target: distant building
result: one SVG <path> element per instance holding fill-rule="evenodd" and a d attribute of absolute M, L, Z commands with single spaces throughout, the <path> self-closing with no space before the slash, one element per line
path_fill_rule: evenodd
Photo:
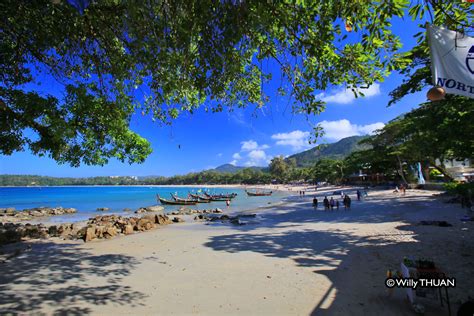
<path fill-rule="evenodd" d="M 460 160 L 452 159 L 447 159 L 442 162 L 446 170 L 453 179 L 459 181 L 473 181 L 474 177 L 474 169 L 472 166 L 472 161 L 469 159 Z M 440 166 L 441 162 L 438 158 L 435 163 Z"/>

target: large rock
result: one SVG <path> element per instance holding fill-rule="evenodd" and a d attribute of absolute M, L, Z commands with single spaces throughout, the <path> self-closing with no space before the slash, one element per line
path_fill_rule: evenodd
<path fill-rule="evenodd" d="M 133 226 L 129 224 L 125 225 L 122 231 L 125 235 L 133 234 L 134 230 Z"/>
<path fill-rule="evenodd" d="M 156 223 L 159 225 L 167 225 L 171 223 L 171 221 L 168 216 L 164 215 L 157 215 L 156 219 Z"/>
<path fill-rule="evenodd" d="M 147 214 L 142 217 L 142 218 L 150 220 L 153 223 L 158 223 L 157 219 L 158 215 L 154 214 Z"/>
<path fill-rule="evenodd" d="M 97 208 L 97 211 L 108 211 L 111 209 L 106 207 L 100 207 L 102 208 Z"/>
<path fill-rule="evenodd" d="M 107 227 L 106 225 L 103 235 L 103 237 L 109 239 L 107 238 L 111 238 L 117 235 L 117 231 L 116 227 L 112 225 L 108 225 Z"/>
<path fill-rule="evenodd" d="M 171 221 L 168 216 L 159 214 L 147 214 L 142 217 L 142 218 L 150 220 L 152 223 L 160 225 L 166 225 L 171 223 Z"/>
<path fill-rule="evenodd" d="M 78 239 L 83 239 L 84 235 L 85 236 L 87 228 L 87 226 L 82 226 L 84 227 L 79 228 L 77 231 L 75 238 Z"/>
<path fill-rule="evenodd" d="M 41 228 L 36 225 L 26 224 L 22 233 L 22 237 L 34 239 L 38 239 L 41 238 Z"/>
<path fill-rule="evenodd" d="M 63 210 L 64 214 L 73 214 L 77 212 L 78 211 L 74 208 L 64 208 Z"/>
<path fill-rule="evenodd" d="M 53 225 L 48 228 L 48 234 L 52 237 L 57 237 L 59 236 L 58 227 L 55 225 Z"/>
<path fill-rule="evenodd" d="M 47 213 L 40 211 L 42 210 L 33 210 L 29 212 L 29 215 L 36 217 L 39 217 L 47 215 L 45 214 Z"/>
<path fill-rule="evenodd" d="M 1 208 L 0 210 L 0 214 L 4 214 L 9 215 L 11 216 L 15 214 L 16 212 L 15 208 Z"/>
<path fill-rule="evenodd" d="M 21 241 L 21 233 L 20 233 L 14 229 L 9 228 L 9 229 L 0 228 L 0 245 L 17 242 Z"/>
<path fill-rule="evenodd" d="M 103 238 L 104 233 L 106 229 L 106 228 L 107 227 L 98 225 L 97 227 L 96 225 L 96 229 L 95 234 L 97 238 Z"/>
<path fill-rule="evenodd" d="M 83 237 L 83 240 L 86 242 L 88 242 L 96 238 L 96 227 L 95 225 L 91 225 L 86 228 L 85 233 Z"/>
<path fill-rule="evenodd" d="M 58 236 L 64 239 L 68 239 L 74 236 L 74 225 L 72 224 L 61 224 L 58 228 Z"/>
<path fill-rule="evenodd" d="M 151 220 L 144 218 L 140 218 L 142 219 L 139 219 L 136 225 L 136 229 L 139 231 L 144 231 L 148 230 L 152 228 L 154 228 L 154 223 L 150 221 Z"/>
<path fill-rule="evenodd" d="M 164 207 L 162 206 L 156 205 L 158 206 L 151 206 L 139 208 L 135 213 L 139 213 L 154 212 L 159 212 L 163 213 L 164 209 Z"/>

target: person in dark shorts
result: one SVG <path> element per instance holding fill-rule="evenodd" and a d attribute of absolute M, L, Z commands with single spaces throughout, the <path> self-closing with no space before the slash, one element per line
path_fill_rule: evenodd
<path fill-rule="evenodd" d="M 316 210 L 318 206 L 318 200 L 315 196 L 313 199 L 313 206 Z"/>
<path fill-rule="evenodd" d="M 351 207 L 351 199 L 347 194 L 344 198 L 344 203 L 345 209 L 350 209 Z"/>
<path fill-rule="evenodd" d="M 325 195 L 323 202 L 325 209 L 325 210 L 329 210 L 329 201 Z"/>

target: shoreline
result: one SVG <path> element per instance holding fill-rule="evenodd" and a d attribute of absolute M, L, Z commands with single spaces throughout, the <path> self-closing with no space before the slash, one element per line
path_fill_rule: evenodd
<path fill-rule="evenodd" d="M 0 217 L 0 223 L 43 224 L 49 226 L 69 223 L 74 224 L 83 224 L 92 218 L 103 215 L 118 215 L 126 217 L 137 216 L 142 216 L 148 213 L 136 214 L 134 211 L 137 207 L 118 209 L 113 209 L 109 211 L 97 211 L 95 210 L 85 211 L 76 205 L 74 208 L 79 211 L 73 214 L 68 214 L 31 217 L 27 219 L 19 217 L 4 215 Z M 258 196 L 255 200 L 260 206 L 244 205 L 234 206 L 229 212 L 235 214 L 244 212 L 248 213 L 263 208 L 273 207 L 282 204 L 283 200 L 297 193 L 279 186 L 265 185 L 258 185 L 251 188 L 259 188 L 267 190 L 278 191 L 286 195 L 278 197 L 274 201 L 266 202 L 258 202 Z M 179 186 L 163 185 L 157 185 L 155 186 L 55 186 L 54 188 L 60 187 L 69 188 L 100 188 L 104 187 L 111 188 L 120 187 L 124 188 L 143 187 L 168 188 L 201 188 L 199 187 L 229 189 L 233 188 L 242 190 L 246 186 L 242 185 L 237 186 L 233 185 L 224 186 L 220 185 L 206 186 L 183 185 Z M 187 205 L 180 206 L 194 209 L 207 209 L 224 208 L 226 205 L 220 205 L 197 204 L 186 206 Z M 59 207 L 57 206 L 43 206 L 36 206 L 14 210 L 20 213 L 26 210 L 32 210 L 43 207 L 50 208 Z M 171 210 L 169 209 L 164 211 L 164 215 L 176 211 L 176 209 Z M 4 205 L 2 209 L 15 208 L 10 205 Z M 36 188 L 34 187 L 20 187 L 23 188 Z M 158 202 L 152 205 L 160 205 Z M 147 205 L 143 205 L 139 207 L 147 207 Z M 125 211 L 127 209 L 130 211 Z"/>
<path fill-rule="evenodd" d="M 254 188 L 271 189 L 281 191 L 285 191 L 285 189 L 279 189 L 281 188 L 286 188 L 286 190 L 291 191 L 292 188 L 297 188 L 301 189 L 308 188 L 314 188 L 314 185 L 305 185 L 269 184 L 246 185 L 242 184 L 200 184 L 162 185 L 148 185 L 142 184 L 144 185 L 72 185 L 50 186 L 0 186 L 0 188 L 60 188 L 65 187 L 69 188 L 98 187 L 158 187 L 156 188 L 162 187 L 167 188 L 165 187 L 200 188 Z"/>
<path fill-rule="evenodd" d="M 406 302 L 405 289 L 395 289 L 390 296 L 384 284 L 387 269 L 398 269 L 404 256 L 431 258 L 452 277 L 456 278 L 456 288 L 449 289 L 453 315 L 459 304 L 474 294 L 470 281 L 474 276 L 472 253 L 474 249 L 474 222 L 462 222 L 458 220 L 465 211 L 457 205 L 444 203 L 442 198 L 432 196 L 434 191 L 408 190 L 406 196 L 395 194 L 390 190 L 369 191 L 369 196 L 363 201 L 353 200 L 352 210 L 324 211 L 321 205 L 316 211 L 311 205 L 312 195 L 291 197 L 284 204 L 272 205 L 258 211 L 259 223 L 240 226 L 227 224 L 189 221 L 135 234 L 86 243 L 55 238 L 47 240 L 34 240 L 2 248 L 5 253 L 23 247 L 19 256 L 12 257 L 1 264 L 4 272 L 0 277 L 0 308 L 8 313 L 43 313 L 48 314 L 74 312 L 107 315 L 127 312 L 140 313 L 221 315 L 278 314 L 307 315 L 311 314 L 364 315 L 380 314 L 389 315 L 412 314 L 411 305 Z M 420 299 L 428 315 L 448 314 L 446 308 L 441 308 L 437 302 Z M 424 220 L 446 220 L 453 227 L 424 226 L 417 224 Z M 330 193 L 333 187 L 315 193 L 322 195 Z"/>

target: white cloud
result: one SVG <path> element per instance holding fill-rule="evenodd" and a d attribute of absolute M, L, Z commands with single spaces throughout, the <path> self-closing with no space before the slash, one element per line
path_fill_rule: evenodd
<path fill-rule="evenodd" d="M 373 132 L 384 127 L 385 125 L 385 124 L 381 122 L 376 122 L 378 123 L 369 124 L 367 125 L 359 126 L 359 130 L 363 135 L 366 134 L 373 134 Z"/>
<path fill-rule="evenodd" d="M 350 104 L 356 99 L 351 89 L 345 89 L 339 90 L 333 92 L 329 94 L 323 93 L 316 95 L 316 98 L 329 103 L 346 104 Z M 355 89 L 359 92 L 363 93 L 366 98 L 367 98 L 381 94 L 380 87 L 379 83 L 373 83 L 370 87 L 366 88 L 359 88 Z"/>
<path fill-rule="evenodd" d="M 247 166 L 259 166 L 266 165 L 268 162 L 269 158 L 265 152 L 265 151 L 257 149 L 258 150 L 253 150 L 249 152 L 247 156 L 248 160 L 245 164 Z"/>
<path fill-rule="evenodd" d="M 250 140 L 248 141 L 244 141 L 240 143 L 242 144 L 241 149 L 243 151 L 250 151 L 256 149 L 257 149 L 258 146 L 257 142 L 253 141 L 254 140 Z"/>
<path fill-rule="evenodd" d="M 269 161 L 270 157 L 266 154 L 265 150 L 271 147 L 265 144 L 260 145 L 254 140 L 241 141 L 241 147 L 240 152 L 237 152 L 232 155 L 232 160 L 229 164 L 237 165 L 238 163 L 242 165 L 249 166 L 260 166 L 267 165 Z"/>
<path fill-rule="evenodd" d="M 240 160 L 242 159 L 242 156 L 237 152 L 232 155 L 233 160 L 229 162 L 229 163 L 233 165 L 237 165 Z"/>
<path fill-rule="evenodd" d="M 238 153 L 234 153 L 232 157 L 234 160 L 238 160 L 242 159 L 241 155 Z"/>
<path fill-rule="evenodd" d="M 241 144 L 241 151 L 250 151 L 260 149 L 265 149 L 269 148 L 269 146 L 265 144 L 263 145 L 257 145 L 259 144 L 255 141 L 253 140 L 249 140 L 247 141 L 242 141 Z"/>
<path fill-rule="evenodd" d="M 222 157 L 223 154 L 222 153 L 218 153 L 217 156 L 218 157 Z"/>
<path fill-rule="evenodd" d="M 320 122 L 321 127 L 323 127 L 325 133 L 324 137 L 331 140 L 339 140 L 346 137 L 357 135 L 361 135 L 372 134 L 376 130 L 384 127 L 385 124 L 381 122 L 377 122 L 372 124 L 362 125 L 352 124 L 348 119 L 344 119 L 336 121 L 324 121 Z"/>
<path fill-rule="evenodd" d="M 287 146 L 291 146 L 294 151 L 309 147 L 308 140 L 310 134 L 309 132 L 305 132 L 298 130 L 296 130 L 288 133 L 278 133 L 271 136 L 272 139 L 276 140 L 277 145 Z"/>

